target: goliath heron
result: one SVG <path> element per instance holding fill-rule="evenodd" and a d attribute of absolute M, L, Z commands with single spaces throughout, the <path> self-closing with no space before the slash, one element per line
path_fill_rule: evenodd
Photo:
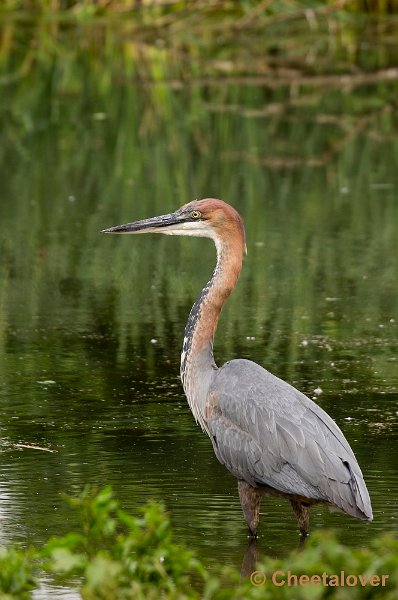
<path fill-rule="evenodd" d="M 181 361 L 181 381 L 192 413 L 211 440 L 216 457 L 238 480 L 238 488 L 242 510 L 252 538 L 257 537 L 261 496 L 266 495 L 288 498 L 297 517 L 301 536 L 306 537 L 309 527 L 309 507 L 319 502 L 326 503 L 355 518 L 371 521 L 373 517 L 369 495 L 359 466 L 353 452 L 340 429 L 325 411 L 299 391 L 255 363 L 244 359 L 231 360 L 220 368 L 216 366 L 213 354 L 213 341 L 221 309 L 236 284 L 242 265 L 242 259 L 246 246 L 243 220 L 235 209 L 219 199 L 204 199 L 186 204 L 173 213 L 105 229 L 105 233 L 129 234 L 150 233 L 204 237 L 213 238 L 217 251 L 217 261 L 213 276 L 200 293 L 191 310 L 185 330 Z"/>

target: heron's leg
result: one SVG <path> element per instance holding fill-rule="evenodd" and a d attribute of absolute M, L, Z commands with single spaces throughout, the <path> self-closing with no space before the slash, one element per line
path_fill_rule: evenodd
<path fill-rule="evenodd" d="M 249 529 L 250 537 L 255 538 L 257 537 L 257 528 L 259 520 L 259 515 L 261 496 L 260 491 L 243 480 L 238 480 L 238 488 L 241 506 L 243 511 L 244 517 Z"/>
<path fill-rule="evenodd" d="M 290 501 L 294 512 L 297 518 L 301 536 L 306 538 L 309 534 L 309 508 L 299 501 L 291 499 Z"/>

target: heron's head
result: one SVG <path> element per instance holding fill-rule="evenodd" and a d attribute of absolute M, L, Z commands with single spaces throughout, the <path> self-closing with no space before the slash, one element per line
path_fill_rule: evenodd
<path fill-rule="evenodd" d="M 149 233 L 161 233 L 169 235 L 204 237 L 212 238 L 217 244 L 222 241 L 233 238 L 240 238 L 245 248 L 245 233 L 243 221 L 238 212 L 232 207 L 221 200 L 208 198 L 200 200 L 196 200 L 184 205 L 176 211 L 171 213 L 105 229 L 102 233 L 130 234 Z"/>

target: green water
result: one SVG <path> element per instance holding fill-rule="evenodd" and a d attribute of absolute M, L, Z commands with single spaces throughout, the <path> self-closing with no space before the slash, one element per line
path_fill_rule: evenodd
<path fill-rule="evenodd" d="M 3 26 L 3 41 L 13 37 L 13 50 L 2 55 L 0 151 L 0 445 L 0 542 L 26 545 L 66 531 L 74 523 L 60 493 L 78 493 L 86 483 L 112 485 L 127 510 L 133 513 L 150 497 L 164 502 L 171 514 L 177 536 L 207 562 L 240 566 L 247 542 L 234 478 L 215 460 L 209 440 L 194 423 L 179 383 L 179 355 L 186 318 L 193 300 L 212 271 L 216 254 L 210 241 L 150 236 L 114 238 L 100 235 L 102 228 L 170 211 L 193 198 L 219 196 L 234 205 L 246 220 L 248 253 L 239 283 L 223 312 L 214 348 L 218 365 L 233 357 L 251 358 L 311 396 L 336 420 L 354 449 L 368 485 L 374 511 L 374 522 L 368 525 L 317 507 L 312 510 L 312 529 L 334 527 L 346 543 L 365 546 L 373 536 L 398 529 L 397 483 L 398 423 L 398 131 L 396 79 L 350 89 L 340 86 L 275 90 L 258 82 L 185 82 L 174 57 L 120 40 L 117 28 L 87 39 L 85 30 L 62 30 L 62 49 L 42 46 L 30 59 L 31 30 L 9 24 Z M 260 554 L 283 555 L 297 544 L 296 522 L 286 501 L 264 500 L 259 543 Z M 163 72 L 180 77 L 179 85 L 159 82 Z"/>

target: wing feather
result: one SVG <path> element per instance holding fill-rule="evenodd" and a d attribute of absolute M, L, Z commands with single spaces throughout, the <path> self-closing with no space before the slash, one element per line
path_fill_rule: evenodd
<path fill-rule="evenodd" d="M 255 486 L 267 486 L 283 494 L 298 495 L 331 503 L 349 514 L 358 518 L 371 520 L 372 514 L 370 500 L 360 468 L 347 441 L 339 428 L 325 411 L 296 389 L 251 361 L 237 360 L 228 363 L 216 372 L 210 390 L 211 404 L 218 406 L 207 423 L 218 459 L 237 477 Z"/>

